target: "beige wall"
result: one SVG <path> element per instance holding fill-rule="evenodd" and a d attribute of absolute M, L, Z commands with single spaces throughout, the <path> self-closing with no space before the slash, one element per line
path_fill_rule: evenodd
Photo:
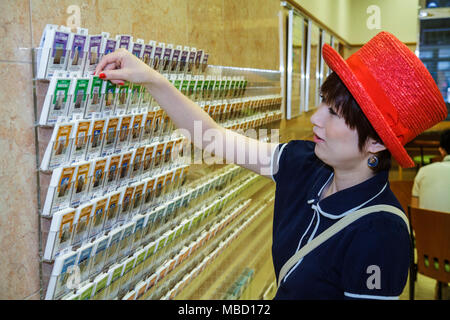
<path fill-rule="evenodd" d="M 347 26 L 347 33 L 348 41 L 352 44 L 363 44 L 382 30 L 390 32 L 403 42 L 410 43 L 416 43 L 418 34 L 418 11 L 419 5 L 418 0 L 350 0 L 350 22 Z M 368 29 L 367 24 L 367 20 L 371 14 L 366 13 L 367 8 L 372 5 L 377 5 L 380 9 L 380 23 L 381 29 Z"/>
<path fill-rule="evenodd" d="M 401 41 L 410 43 L 417 41 L 417 19 L 419 0 L 317 0 L 313 1 L 309 0 L 292 0 L 339 36 L 348 43 L 352 45 L 362 44 L 366 42 L 380 31 L 384 30 L 392 33 L 398 37 Z M 366 22 L 370 15 L 366 12 L 367 8 L 372 5 L 377 5 L 380 9 L 380 15 L 381 29 L 368 29 Z"/>
<path fill-rule="evenodd" d="M 291 0 L 303 9 L 322 24 L 327 27 L 344 40 L 348 42 L 348 24 L 350 21 L 350 0 L 317 0 L 313 1 L 309 0 Z"/>
<path fill-rule="evenodd" d="M 36 188 L 33 98 L 31 54 L 30 48 L 38 46 L 43 28 L 48 23 L 64 25 L 70 15 L 66 13 L 68 5 L 78 5 L 81 10 L 81 26 L 88 28 L 91 34 L 106 31 L 112 34 L 130 34 L 137 38 L 198 47 L 210 52 L 210 64 L 270 69 L 279 70 L 278 14 L 279 0 L 147 0 L 120 1 L 115 0 L 1 0 L 0 5 L 0 53 L 0 74 L 3 82 L 0 88 L 0 116 L 3 122 L 0 128 L 0 151 L 3 156 L 0 161 L 0 260 L 0 299 L 39 299 L 39 264 L 38 247 L 39 243 Z"/>
<path fill-rule="evenodd" d="M 278 69 L 278 23 L 277 16 L 279 5 L 278 0 L 248 0 L 240 1 L 210 0 L 206 1 L 160 0 L 136 0 L 130 1 L 108 0 L 31 0 L 31 18 L 32 24 L 33 46 L 37 46 L 44 26 L 48 23 L 65 24 L 69 14 L 65 13 L 69 5 L 79 5 L 81 9 L 81 26 L 89 29 L 90 34 L 106 31 L 112 34 L 130 34 L 137 38 L 141 38 L 146 41 L 153 40 L 169 43 L 193 46 L 204 49 L 210 53 L 211 64 L 222 65 L 274 69 Z M 6 1 L 12 3 L 17 1 Z"/>

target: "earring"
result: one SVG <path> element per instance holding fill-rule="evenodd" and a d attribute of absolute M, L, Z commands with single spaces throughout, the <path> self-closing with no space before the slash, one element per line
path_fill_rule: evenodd
<path fill-rule="evenodd" d="M 371 155 L 368 159 L 368 163 L 367 163 L 369 168 L 374 168 L 378 165 L 379 161 L 378 157 L 374 155 Z"/>

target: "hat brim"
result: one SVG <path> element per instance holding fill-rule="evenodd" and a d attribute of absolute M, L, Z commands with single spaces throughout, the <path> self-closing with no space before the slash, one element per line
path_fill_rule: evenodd
<path fill-rule="evenodd" d="M 380 137 L 386 147 L 390 152 L 394 159 L 404 168 L 414 167 L 415 163 L 408 154 L 406 150 L 391 128 L 381 112 L 359 80 L 357 78 L 345 60 L 332 47 L 325 43 L 322 49 L 323 57 L 329 68 L 336 73 L 345 85 L 357 102 L 373 127 Z"/>

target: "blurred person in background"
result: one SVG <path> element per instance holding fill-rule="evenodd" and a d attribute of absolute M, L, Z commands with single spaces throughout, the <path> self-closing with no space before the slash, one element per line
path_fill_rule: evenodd
<path fill-rule="evenodd" d="M 420 168 L 414 180 L 411 205 L 419 208 L 450 213 L 450 128 L 442 133 L 440 140 L 440 145 L 439 150 L 443 159 L 442 161 L 429 164 Z"/>
<path fill-rule="evenodd" d="M 420 168 L 414 180 L 412 192 L 411 206 L 429 210 L 445 212 L 450 213 L 450 128 L 442 133 L 440 140 L 440 144 L 439 151 L 442 157 L 442 162 L 435 162 Z M 450 300 L 450 294 L 448 284 L 443 283 L 442 290 L 443 299 Z M 438 289 L 438 285 L 436 281 L 435 292 L 435 299 L 437 299 Z"/>

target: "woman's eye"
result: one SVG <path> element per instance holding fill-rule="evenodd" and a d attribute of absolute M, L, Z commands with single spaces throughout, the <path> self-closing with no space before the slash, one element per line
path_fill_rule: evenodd
<path fill-rule="evenodd" d="M 329 112 L 330 114 L 338 116 L 338 114 L 332 109 L 334 108 L 329 107 Z"/>

